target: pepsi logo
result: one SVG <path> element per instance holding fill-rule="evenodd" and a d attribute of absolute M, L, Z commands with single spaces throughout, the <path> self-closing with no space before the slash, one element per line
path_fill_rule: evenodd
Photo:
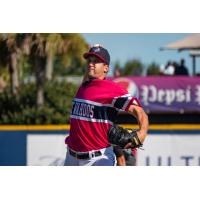
<path fill-rule="evenodd" d="M 134 83 L 135 82 L 127 78 L 117 78 L 113 80 L 115 82 L 120 85 L 123 89 L 127 90 L 128 92 L 129 93 L 133 96 L 137 98 L 139 98 L 139 91 L 137 85 Z"/>

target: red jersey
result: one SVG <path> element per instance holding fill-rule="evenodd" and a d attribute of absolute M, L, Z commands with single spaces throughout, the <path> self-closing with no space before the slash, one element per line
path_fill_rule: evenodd
<path fill-rule="evenodd" d="M 120 110 L 127 111 L 130 105 L 133 104 L 140 106 L 140 104 L 137 98 L 133 97 L 125 90 L 115 83 L 108 80 L 93 79 L 93 80 L 82 84 L 79 89 L 73 101 L 72 109 L 70 117 L 70 131 L 69 135 L 66 139 L 66 143 L 72 150 L 80 152 L 84 152 L 101 149 L 110 146 L 107 139 L 107 133 L 109 129 L 114 122 L 117 114 Z"/>

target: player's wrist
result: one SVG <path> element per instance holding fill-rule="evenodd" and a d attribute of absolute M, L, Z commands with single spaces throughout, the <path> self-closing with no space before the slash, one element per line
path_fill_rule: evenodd
<path fill-rule="evenodd" d="M 143 143 L 147 135 L 147 131 L 145 130 L 139 130 L 136 132 L 139 139 L 141 143 Z"/>

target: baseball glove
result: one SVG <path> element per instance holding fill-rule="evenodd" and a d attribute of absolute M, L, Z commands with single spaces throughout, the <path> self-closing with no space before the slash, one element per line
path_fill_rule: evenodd
<path fill-rule="evenodd" d="M 109 143 L 113 145 L 117 145 L 123 148 L 129 143 L 131 143 L 131 146 L 127 148 L 138 148 L 142 146 L 142 144 L 139 139 L 136 131 L 134 130 L 129 129 L 125 129 L 119 126 L 115 125 L 113 125 L 108 131 L 107 135 Z"/>

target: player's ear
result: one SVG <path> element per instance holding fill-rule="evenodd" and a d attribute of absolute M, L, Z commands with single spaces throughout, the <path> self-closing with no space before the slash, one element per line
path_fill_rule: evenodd
<path fill-rule="evenodd" d="M 109 67 L 106 63 L 104 66 L 104 73 L 108 73 Z"/>

